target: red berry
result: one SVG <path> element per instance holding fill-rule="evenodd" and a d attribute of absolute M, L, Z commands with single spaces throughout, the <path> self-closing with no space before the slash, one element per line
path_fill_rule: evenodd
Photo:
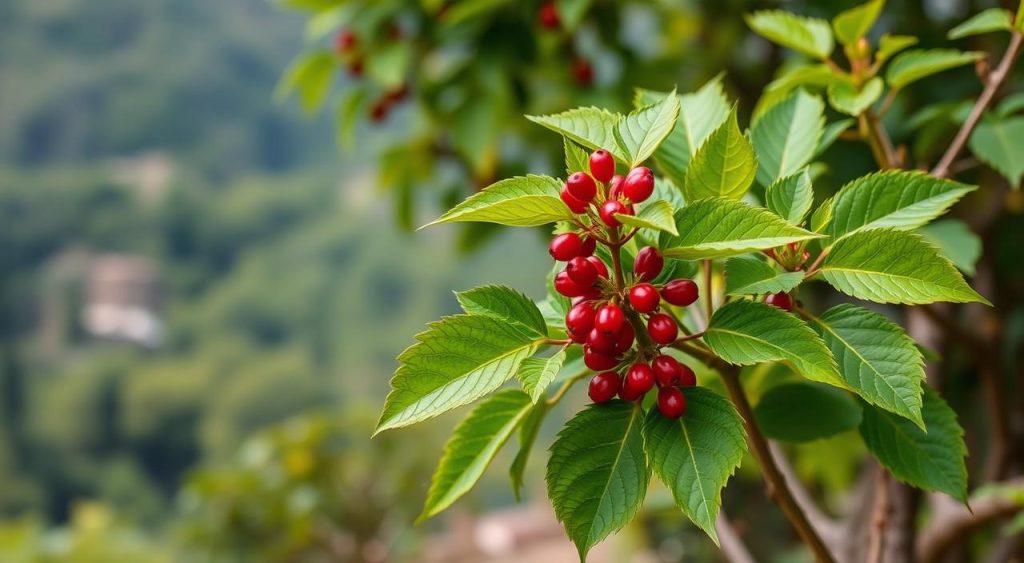
<path fill-rule="evenodd" d="M 600 149 L 591 154 L 589 158 L 589 166 L 592 177 L 600 182 L 607 183 L 614 177 L 615 169 L 615 164 L 614 159 L 608 151 Z"/>
<path fill-rule="evenodd" d="M 605 263 L 596 256 L 587 256 L 587 259 L 595 268 L 597 270 L 598 276 L 607 279 L 609 276 L 609 271 Z"/>
<path fill-rule="evenodd" d="M 687 365 L 682 363 L 678 363 L 678 375 L 679 385 L 683 387 L 692 387 L 697 385 L 696 375 L 693 369 Z"/>
<path fill-rule="evenodd" d="M 585 332 L 581 331 L 575 331 L 567 328 L 567 334 L 572 342 L 579 344 L 585 344 L 590 331 Z"/>
<path fill-rule="evenodd" d="M 596 311 L 591 303 L 587 301 L 582 301 L 571 308 L 566 315 L 565 320 L 567 330 L 586 336 L 593 327 Z"/>
<path fill-rule="evenodd" d="M 353 31 L 348 29 L 342 29 L 336 37 L 335 47 L 338 52 L 343 53 L 350 51 L 357 45 L 357 37 Z"/>
<path fill-rule="evenodd" d="M 587 367 L 595 371 L 602 371 L 614 368 L 620 362 L 614 356 L 598 351 L 586 346 L 584 349 L 584 362 Z"/>
<path fill-rule="evenodd" d="M 588 86 L 592 84 L 593 80 L 594 72 L 592 63 L 588 60 L 584 58 L 576 58 L 572 64 L 572 73 L 577 83 L 582 86 Z"/>
<path fill-rule="evenodd" d="M 582 214 L 586 212 L 588 203 L 580 200 L 574 197 L 569 192 L 567 186 L 564 186 L 560 192 L 560 196 L 562 200 L 573 213 Z"/>
<path fill-rule="evenodd" d="M 586 287 L 584 293 L 581 297 L 586 300 L 595 300 L 599 299 L 603 296 L 601 288 L 595 285 L 596 286 Z"/>
<path fill-rule="evenodd" d="M 579 286 L 584 287 L 590 287 L 597 281 L 598 271 L 588 259 L 583 257 L 577 256 L 568 262 L 565 270 L 570 279 Z"/>
<path fill-rule="evenodd" d="M 358 77 L 362 76 L 364 69 L 364 64 L 362 58 L 356 59 L 348 63 L 347 68 L 350 75 L 354 77 Z"/>
<path fill-rule="evenodd" d="M 560 19 L 558 10 L 554 2 L 548 2 L 542 5 L 541 4 L 538 14 L 538 21 L 543 28 L 550 29 L 557 29 L 560 25 Z"/>
<path fill-rule="evenodd" d="M 578 285 L 569 278 L 566 272 L 562 271 L 555 276 L 554 283 L 555 290 L 562 295 L 570 298 L 583 296 L 587 294 L 588 288 Z"/>
<path fill-rule="evenodd" d="M 684 394 L 678 388 L 672 387 L 664 387 L 658 391 L 658 408 L 661 414 L 668 418 L 679 418 L 685 413 L 686 407 L 686 402 Z"/>
<path fill-rule="evenodd" d="M 621 385 L 621 381 L 617 373 L 613 372 L 603 372 L 594 376 L 591 380 L 589 386 L 589 396 L 594 403 L 604 403 L 612 399 L 619 392 Z"/>
<path fill-rule="evenodd" d="M 793 307 L 793 301 L 791 297 L 788 293 L 781 292 L 779 293 L 771 294 L 765 297 L 765 303 L 777 307 L 786 311 L 792 311 Z"/>
<path fill-rule="evenodd" d="M 629 369 L 625 377 L 623 384 L 623 389 L 628 390 L 628 395 L 637 397 L 641 396 L 654 387 L 655 383 L 655 379 L 651 367 L 644 363 L 635 363 Z"/>
<path fill-rule="evenodd" d="M 665 314 L 655 314 L 650 317 L 648 321 L 648 331 L 652 339 L 657 343 L 663 345 L 667 345 L 675 341 L 678 334 L 678 327 L 673 319 L 669 316 Z"/>
<path fill-rule="evenodd" d="M 614 175 L 609 182 L 609 193 L 608 195 L 609 199 L 620 199 L 622 195 L 622 184 L 625 178 L 624 176 L 620 175 Z"/>
<path fill-rule="evenodd" d="M 617 340 L 617 336 L 599 331 L 595 328 L 588 333 L 586 344 L 595 351 L 611 355 L 615 355 Z"/>
<path fill-rule="evenodd" d="M 641 313 L 651 313 L 657 309 L 660 299 L 657 289 L 652 285 L 648 283 L 640 283 L 631 288 L 629 292 L 629 300 L 634 309 Z"/>
<path fill-rule="evenodd" d="M 664 259 L 658 250 L 650 245 L 641 249 L 638 253 L 634 261 L 633 270 L 638 279 L 642 281 L 650 281 L 657 277 L 661 272 L 664 266 Z"/>
<path fill-rule="evenodd" d="M 651 364 L 654 375 L 659 385 L 664 386 L 673 386 L 679 384 L 679 367 L 681 364 L 674 358 L 665 354 L 655 357 Z"/>
<path fill-rule="evenodd" d="M 615 217 L 616 214 L 631 214 L 625 204 L 617 200 L 608 200 L 601 205 L 599 212 L 600 217 L 604 223 L 610 227 L 616 227 L 622 225 Z"/>
<path fill-rule="evenodd" d="M 578 200 L 586 202 L 590 202 L 595 197 L 597 190 L 596 184 L 593 178 L 584 172 L 575 172 L 567 178 L 566 187 L 571 195 Z"/>
<path fill-rule="evenodd" d="M 665 285 L 661 292 L 662 298 L 670 304 L 678 306 L 687 306 L 695 302 L 698 298 L 698 287 L 696 283 L 689 279 L 676 279 Z"/>
<path fill-rule="evenodd" d="M 568 232 L 557 235 L 553 238 L 549 246 L 549 253 L 556 261 L 568 261 L 576 257 L 580 256 L 584 243 L 580 236 L 576 233 L 572 232 Z"/>
<path fill-rule="evenodd" d="M 582 246 L 579 254 L 580 256 L 589 257 L 593 255 L 596 249 L 596 245 L 597 243 L 596 239 L 590 236 L 588 236 L 583 238 L 582 242 Z"/>
<path fill-rule="evenodd" d="M 385 100 L 379 100 L 371 106 L 370 115 L 370 119 L 374 122 L 381 122 L 386 118 L 389 110 L 389 107 Z"/>
<path fill-rule="evenodd" d="M 604 333 L 617 335 L 622 328 L 625 321 L 625 317 L 623 311 L 618 305 L 612 304 L 606 304 L 597 311 L 594 324 L 595 329 Z"/>
<path fill-rule="evenodd" d="M 621 355 L 630 349 L 635 339 L 635 332 L 631 324 L 627 322 L 623 326 L 616 339 L 614 351 L 616 355 Z"/>
<path fill-rule="evenodd" d="M 650 197 L 654 189 L 654 178 L 653 173 L 649 168 L 643 167 L 638 167 L 631 170 L 624 181 L 622 189 L 624 195 L 631 201 L 635 203 L 643 202 Z"/>

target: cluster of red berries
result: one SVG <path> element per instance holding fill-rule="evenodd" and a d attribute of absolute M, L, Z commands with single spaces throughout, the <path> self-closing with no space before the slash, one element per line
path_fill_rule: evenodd
<path fill-rule="evenodd" d="M 588 171 L 571 174 L 561 192 L 562 199 L 574 213 L 590 218 L 590 224 L 578 221 L 584 233 L 568 232 L 554 236 L 548 251 L 554 259 L 567 264 L 554 278 L 555 290 L 574 301 L 565 318 L 566 329 L 571 342 L 583 345 L 585 365 L 599 374 L 591 380 L 589 394 L 594 403 L 604 403 L 617 395 L 625 401 L 639 400 L 657 385 L 659 410 L 667 417 L 681 417 L 687 404 L 680 388 L 697 384 L 693 370 L 660 350 L 676 341 L 679 329 L 674 317 L 661 310 L 662 301 L 680 307 L 691 305 L 698 299 L 698 286 L 690 279 L 676 279 L 662 285 L 651 284 L 664 269 L 664 259 L 655 247 L 644 247 L 636 255 L 631 276 L 622 275 L 610 280 L 608 265 L 595 255 L 598 242 L 607 245 L 612 253 L 618 253 L 622 242 L 619 231 L 621 223 L 615 216 L 633 214 L 633 204 L 649 199 L 654 189 L 654 175 L 647 167 L 635 167 L 625 176 L 615 175 L 615 159 L 607 151 L 599 150 L 590 155 Z M 603 239 L 599 222 L 604 225 L 610 240 Z M 629 363 L 622 377 L 616 368 Z"/>
<path fill-rule="evenodd" d="M 561 18 L 556 3 L 548 1 L 542 4 L 539 8 L 537 14 L 537 22 L 542 29 L 550 31 L 556 31 L 561 29 Z M 587 58 L 577 55 L 573 60 L 571 67 L 572 75 L 577 83 L 582 86 L 589 86 L 593 83 L 594 75 L 594 70 L 592 62 Z"/>
<path fill-rule="evenodd" d="M 346 62 L 346 67 L 351 77 L 357 78 L 362 76 L 364 71 L 364 58 L 359 49 L 359 38 L 353 30 L 345 28 L 339 31 L 335 39 L 335 50 Z M 369 109 L 369 117 L 374 122 L 380 122 L 386 119 L 391 110 L 408 96 L 408 85 L 404 83 L 398 87 L 382 93 Z M 402 37 L 403 33 L 399 25 L 393 22 L 388 29 L 388 36 L 391 41 L 399 41 Z"/>

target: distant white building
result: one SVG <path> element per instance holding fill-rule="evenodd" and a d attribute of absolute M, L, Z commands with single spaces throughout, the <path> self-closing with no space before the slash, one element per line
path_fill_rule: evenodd
<path fill-rule="evenodd" d="M 86 290 L 82 313 L 82 323 L 85 330 L 94 337 L 130 342 L 149 347 L 157 347 L 162 343 L 164 336 L 164 326 L 158 314 L 161 300 L 161 291 L 156 267 L 151 260 L 140 256 L 117 254 L 105 254 L 93 259 L 86 277 Z"/>

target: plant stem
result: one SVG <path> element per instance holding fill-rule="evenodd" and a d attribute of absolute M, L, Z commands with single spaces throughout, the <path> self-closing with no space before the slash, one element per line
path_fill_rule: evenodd
<path fill-rule="evenodd" d="M 575 383 L 590 373 L 588 370 L 584 370 L 566 380 L 556 393 L 550 398 L 545 401 L 548 406 L 554 406 L 562 399 Z"/>
<path fill-rule="evenodd" d="M 883 170 L 899 167 L 894 149 L 888 133 L 881 124 L 877 116 L 870 109 L 858 116 L 862 134 L 868 142 L 876 161 Z"/>
<path fill-rule="evenodd" d="M 705 310 L 707 323 L 710 324 L 714 308 L 712 286 L 712 278 L 713 274 L 712 269 L 712 260 L 703 260 L 704 280 L 705 290 L 704 294 L 705 302 Z"/>
<path fill-rule="evenodd" d="M 622 243 L 618 229 L 619 228 L 613 227 L 609 229 L 610 239 L 609 249 L 612 256 L 614 274 L 617 293 L 624 290 L 625 285 L 621 261 L 621 247 Z"/>

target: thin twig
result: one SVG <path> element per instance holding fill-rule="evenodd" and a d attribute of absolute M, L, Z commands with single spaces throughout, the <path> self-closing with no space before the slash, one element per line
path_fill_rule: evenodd
<path fill-rule="evenodd" d="M 704 280 L 705 290 L 704 294 L 706 319 L 709 325 L 714 309 L 712 285 L 713 281 L 712 262 L 711 260 L 703 260 Z"/>
<path fill-rule="evenodd" d="M 800 479 L 782 447 L 778 443 L 769 441 L 769 448 L 781 473 L 792 491 L 794 499 L 807 516 L 810 522 L 830 545 L 840 537 L 840 532 L 838 524 L 818 507 L 812 496 Z"/>
<path fill-rule="evenodd" d="M 584 370 L 569 378 L 568 378 L 554 395 L 545 401 L 548 406 L 554 406 L 562 399 L 575 383 L 589 374 L 589 370 Z"/>
<path fill-rule="evenodd" d="M 885 548 L 885 536 L 888 524 L 890 509 L 888 472 L 879 466 L 875 491 L 875 501 L 869 538 L 869 551 L 867 559 L 867 563 L 882 563 L 883 555 Z"/>
<path fill-rule="evenodd" d="M 950 503 L 948 509 L 937 513 L 930 525 L 921 532 L 916 543 L 916 560 L 922 563 L 933 563 L 938 561 L 958 543 L 966 539 L 970 532 L 989 523 L 1011 516 L 1024 509 L 1020 502 L 997 493 L 988 493 L 983 496 L 975 495 L 969 500 L 970 509 L 962 505 Z M 1018 478 L 1001 484 L 1010 488 L 1024 487 L 1024 478 Z"/>

